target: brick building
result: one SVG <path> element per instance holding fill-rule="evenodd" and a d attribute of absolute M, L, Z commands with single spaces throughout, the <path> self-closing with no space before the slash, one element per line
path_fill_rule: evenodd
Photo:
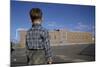
<path fill-rule="evenodd" d="M 50 39 L 51 46 L 57 46 L 62 45 L 75 44 L 82 44 L 85 43 L 83 44 L 93 43 L 94 41 L 91 33 L 89 32 L 72 32 L 64 30 L 52 30 L 54 31 L 49 31 Z M 19 40 L 20 44 L 20 47 L 25 47 L 25 40 L 26 30 L 22 29 L 17 32 L 19 32 L 19 36 L 20 42 Z"/>

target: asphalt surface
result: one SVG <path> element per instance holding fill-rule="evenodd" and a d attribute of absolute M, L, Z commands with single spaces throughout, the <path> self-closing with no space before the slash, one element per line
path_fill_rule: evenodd
<path fill-rule="evenodd" d="M 62 63 L 69 63 L 82 62 L 95 61 L 95 44 L 75 44 L 77 45 L 72 45 L 58 46 L 53 46 L 52 49 L 54 57 L 53 58 L 53 64 Z M 25 51 L 25 49 L 20 48 L 16 48 L 18 49 L 14 49 L 16 50 L 12 52 L 11 57 L 11 66 L 14 66 L 12 67 L 17 66 L 27 66 L 28 64 L 27 63 L 27 59 Z"/>

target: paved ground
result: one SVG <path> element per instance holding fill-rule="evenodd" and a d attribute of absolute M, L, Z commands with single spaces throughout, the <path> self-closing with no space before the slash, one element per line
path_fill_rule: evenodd
<path fill-rule="evenodd" d="M 54 46 L 52 47 L 54 58 L 53 62 L 54 64 L 59 63 L 69 63 L 80 62 L 95 61 L 95 54 L 94 56 L 95 52 L 95 48 L 94 44 L 80 44 L 78 45 L 73 45 L 59 46 Z M 11 65 L 14 66 L 20 66 L 27 65 L 27 58 L 25 53 L 25 49 L 19 49 L 21 48 L 17 49 L 12 53 L 11 58 Z"/>

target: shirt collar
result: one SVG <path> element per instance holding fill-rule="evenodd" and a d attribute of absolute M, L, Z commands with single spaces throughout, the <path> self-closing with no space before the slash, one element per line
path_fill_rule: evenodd
<path fill-rule="evenodd" d="M 41 24 L 32 24 L 32 27 L 36 27 L 41 26 Z"/>

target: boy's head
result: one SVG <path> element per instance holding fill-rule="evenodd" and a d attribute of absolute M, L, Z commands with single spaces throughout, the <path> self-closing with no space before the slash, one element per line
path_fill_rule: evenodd
<path fill-rule="evenodd" d="M 30 15 L 30 19 L 31 17 L 32 24 L 41 24 L 42 18 L 42 11 L 38 8 L 32 8 L 29 13 Z"/>

